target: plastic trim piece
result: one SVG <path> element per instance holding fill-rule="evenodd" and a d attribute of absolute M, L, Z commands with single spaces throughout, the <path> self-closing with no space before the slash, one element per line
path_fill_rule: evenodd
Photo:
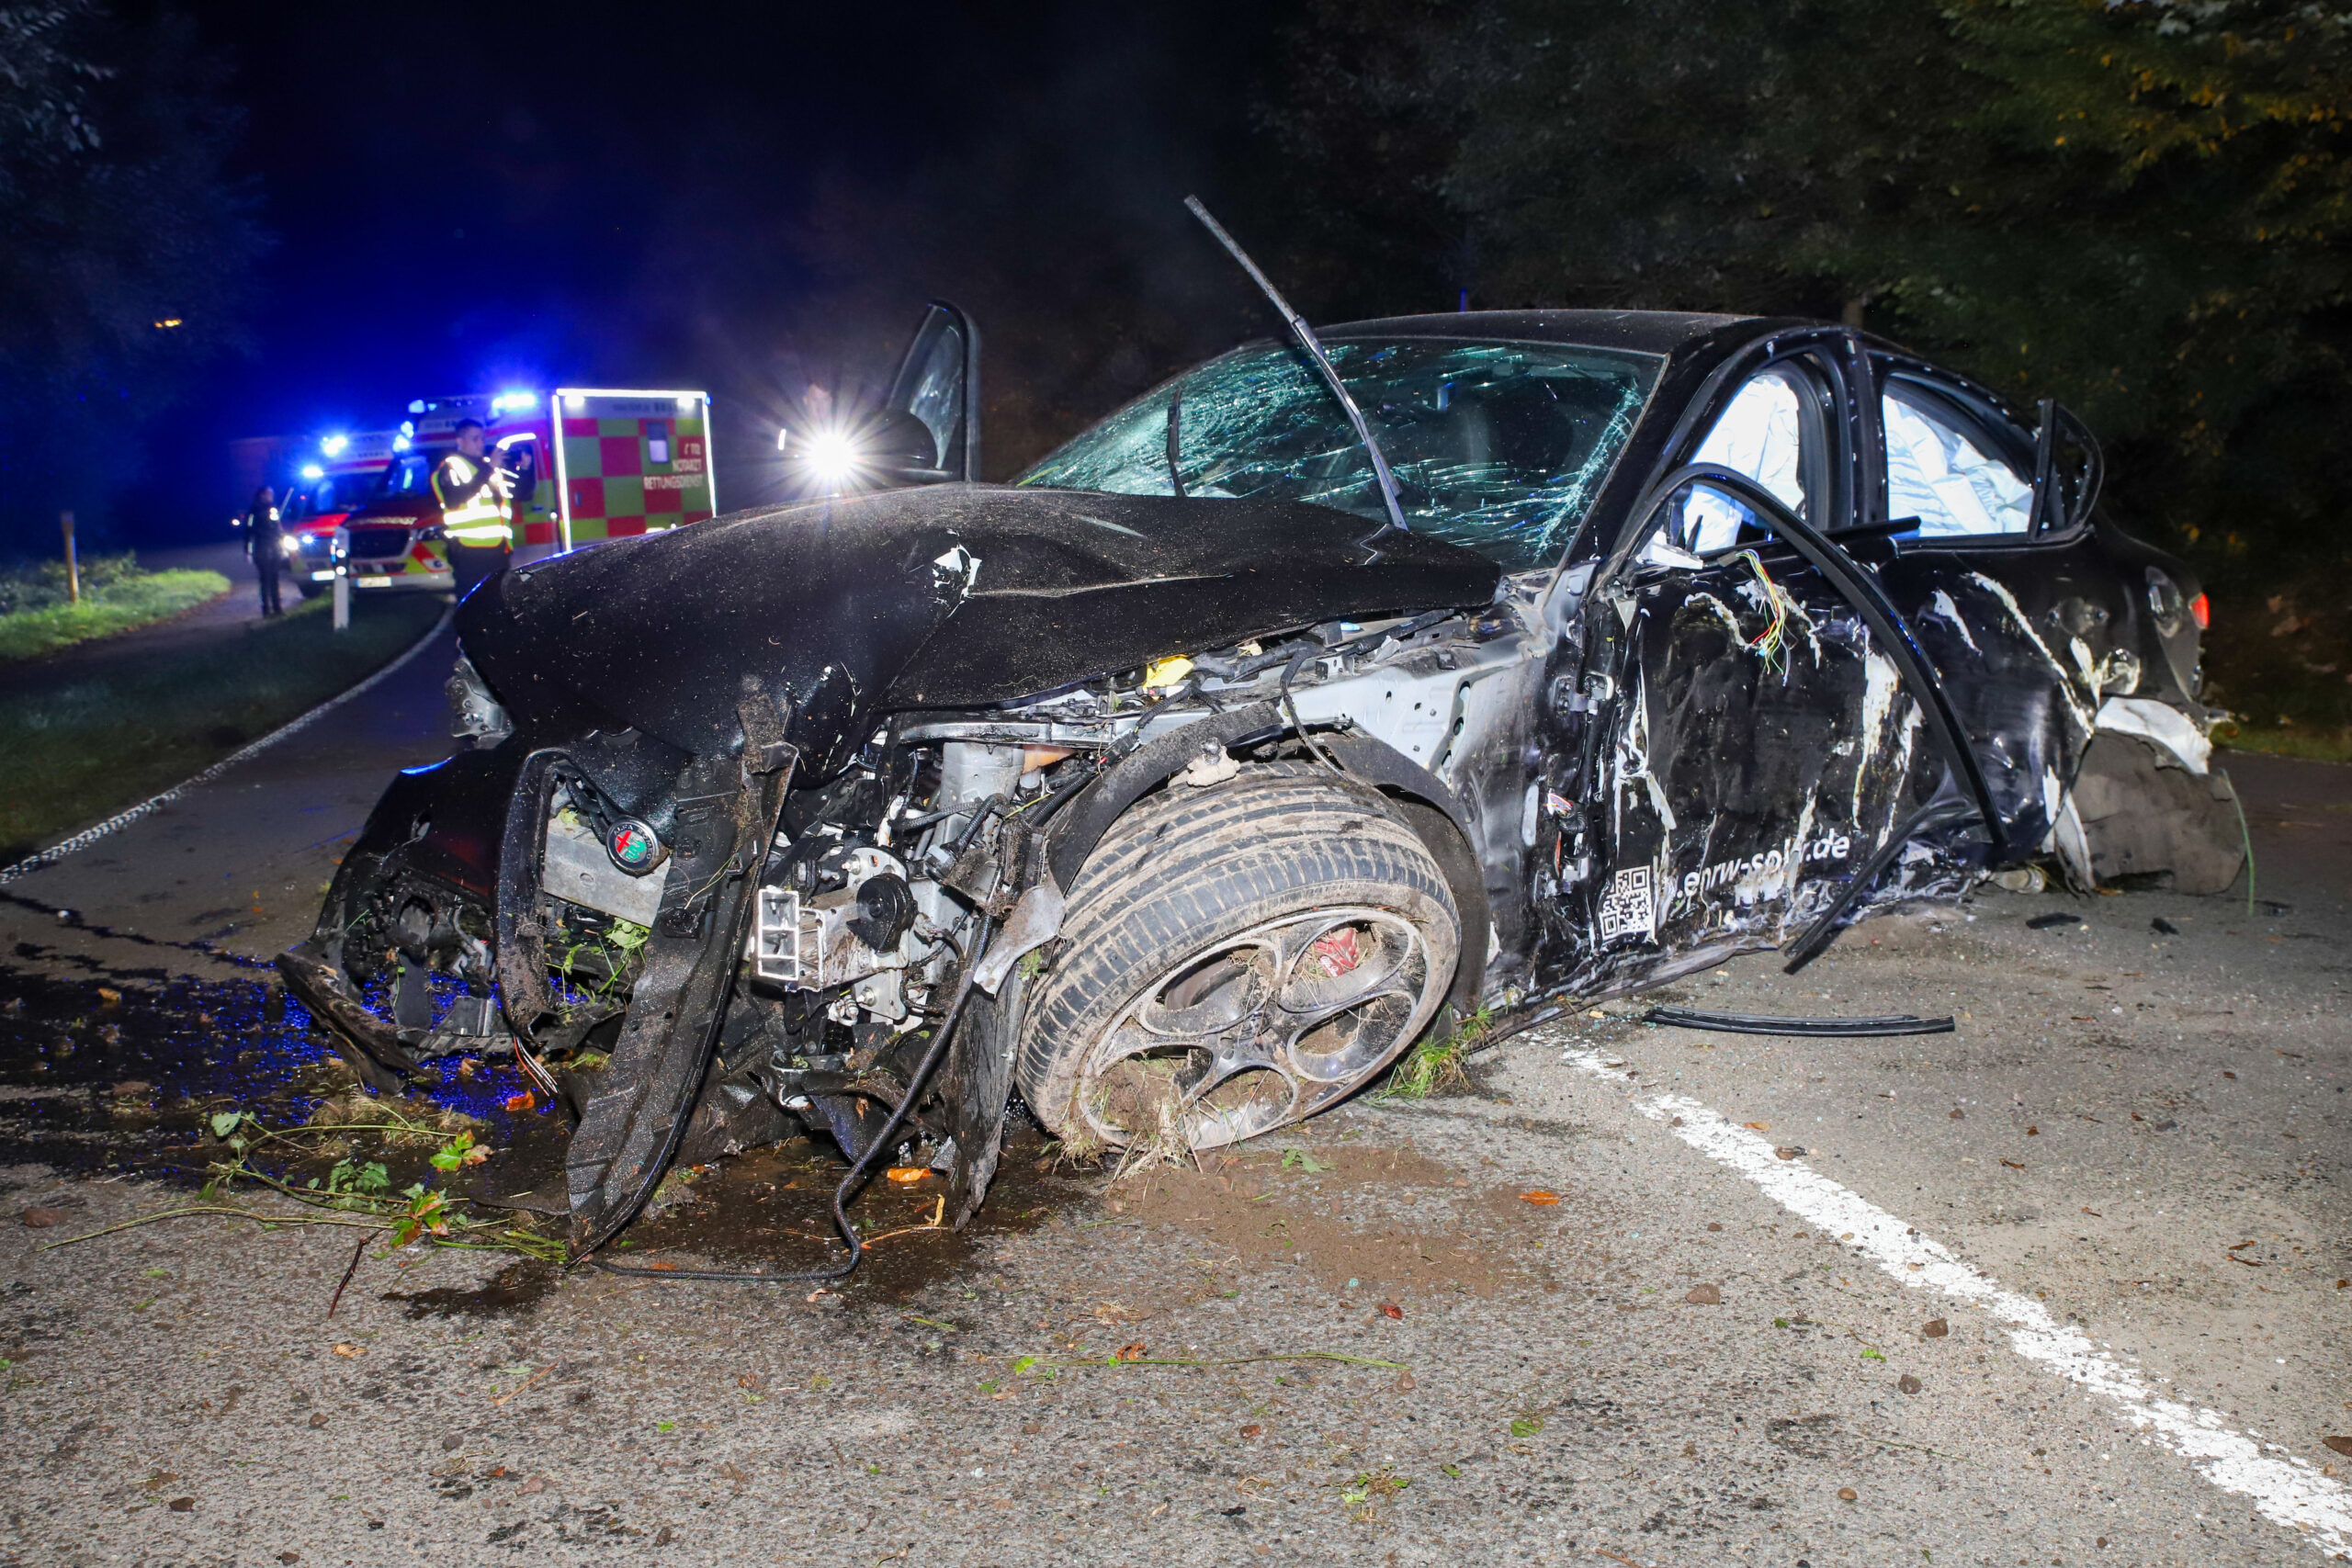
<path fill-rule="evenodd" d="M 1810 1018 L 1725 1013 L 1657 1006 L 1642 1015 L 1645 1022 L 1714 1032 L 1813 1038 L 1871 1037 L 1953 1032 L 1956 1023 L 1951 1016 L 1924 1018 L 1909 1015 L 1859 1018 Z"/>

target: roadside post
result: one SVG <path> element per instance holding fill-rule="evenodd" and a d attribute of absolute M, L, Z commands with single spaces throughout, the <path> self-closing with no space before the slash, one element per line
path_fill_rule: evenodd
<path fill-rule="evenodd" d="M 338 525 L 334 533 L 332 552 L 334 573 L 333 584 L 333 629 L 337 632 L 347 631 L 350 622 L 351 578 L 348 559 L 349 532 L 347 525 Z"/>
<path fill-rule="evenodd" d="M 81 602 L 75 539 L 75 518 L 73 510 L 61 511 L 61 526 L 62 535 L 64 558 L 68 571 L 70 601 L 77 605 Z"/>

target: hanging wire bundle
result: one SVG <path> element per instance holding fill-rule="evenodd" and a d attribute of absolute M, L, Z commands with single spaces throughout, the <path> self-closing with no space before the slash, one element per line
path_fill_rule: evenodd
<path fill-rule="evenodd" d="M 1757 653 L 1766 668 L 1776 673 L 1784 672 L 1786 661 L 1785 631 L 1789 617 L 1786 595 L 1770 576 L 1755 550 L 1748 547 L 1736 552 L 1736 558 L 1747 565 L 1762 586 L 1771 618 L 1768 626 L 1746 644 L 1748 650 Z"/>

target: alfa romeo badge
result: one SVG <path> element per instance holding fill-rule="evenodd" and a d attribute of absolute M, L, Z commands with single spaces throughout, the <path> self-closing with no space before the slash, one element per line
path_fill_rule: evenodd
<path fill-rule="evenodd" d="M 664 856 L 664 849 L 652 829 L 642 821 L 627 818 L 615 824 L 606 838 L 606 848 L 611 859 L 622 870 L 635 875 L 642 875 L 655 867 Z"/>

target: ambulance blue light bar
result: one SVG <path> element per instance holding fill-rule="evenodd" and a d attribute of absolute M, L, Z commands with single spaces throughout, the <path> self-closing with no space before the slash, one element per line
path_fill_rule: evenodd
<path fill-rule="evenodd" d="M 348 446 L 348 436 L 342 434 L 334 434 L 324 437 L 320 444 L 322 454 L 330 458 L 338 456 Z"/>

